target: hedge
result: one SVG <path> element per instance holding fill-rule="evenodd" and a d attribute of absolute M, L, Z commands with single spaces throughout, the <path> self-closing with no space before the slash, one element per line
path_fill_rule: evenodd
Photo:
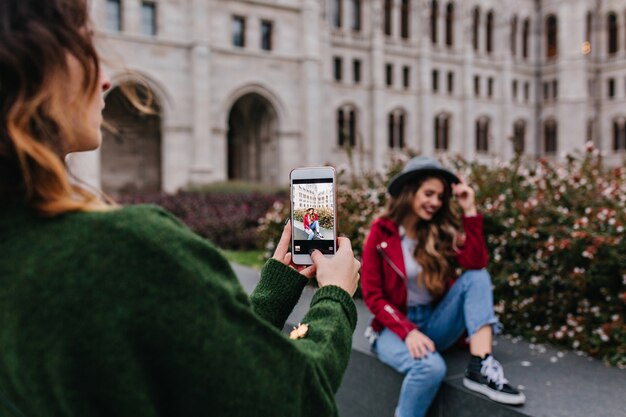
<path fill-rule="evenodd" d="M 176 194 L 137 194 L 122 196 L 119 202 L 127 204 L 150 203 L 160 205 L 178 217 L 193 230 L 223 249 L 242 250 L 263 249 L 266 241 L 259 235 L 258 222 L 277 200 L 283 200 L 287 197 L 283 191 L 272 194 L 254 192 L 250 193 L 236 193 L 225 191 L 182 191 Z"/>

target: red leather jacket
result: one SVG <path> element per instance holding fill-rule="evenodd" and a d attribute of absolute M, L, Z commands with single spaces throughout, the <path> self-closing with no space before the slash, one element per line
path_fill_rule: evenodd
<path fill-rule="evenodd" d="M 373 331 L 380 332 L 385 326 L 395 333 L 403 340 L 410 331 L 418 327 L 407 318 L 407 287 L 405 266 L 398 227 L 393 221 L 382 217 L 374 220 L 364 246 L 362 259 L 361 280 L 361 287 L 364 300 L 369 309 L 375 315 L 372 325 Z M 456 256 L 459 266 L 465 269 L 481 269 L 487 266 L 488 260 L 487 249 L 483 234 L 483 219 L 481 215 L 473 217 L 463 217 L 463 226 L 465 234 L 465 241 Z M 446 291 L 453 285 L 457 277 L 452 275 L 448 280 Z"/>
<path fill-rule="evenodd" d="M 305 230 L 310 230 L 310 228 L 309 215 L 305 213 L 303 217 L 303 226 Z M 313 219 L 312 222 L 317 221 L 319 217 L 317 213 L 313 213 L 312 218 Z"/>

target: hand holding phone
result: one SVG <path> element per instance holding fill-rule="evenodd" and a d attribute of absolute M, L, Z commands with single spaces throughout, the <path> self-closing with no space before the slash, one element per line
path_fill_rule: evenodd
<path fill-rule="evenodd" d="M 360 276 L 359 272 L 361 264 L 354 256 L 350 240 L 341 236 L 338 240 L 338 249 L 336 255 L 331 259 L 326 259 L 319 251 L 314 251 L 311 255 L 317 270 L 316 276 L 319 286 L 334 285 L 340 287 L 353 296 L 357 289 Z"/>
<path fill-rule="evenodd" d="M 292 247 L 292 260 L 295 265 L 312 265 L 310 254 L 312 250 L 318 250 L 327 257 L 334 255 L 337 249 L 336 232 L 337 221 L 336 210 L 336 175 L 333 167 L 314 167 L 312 168 L 300 168 L 292 170 L 290 175 L 291 201 Z"/>

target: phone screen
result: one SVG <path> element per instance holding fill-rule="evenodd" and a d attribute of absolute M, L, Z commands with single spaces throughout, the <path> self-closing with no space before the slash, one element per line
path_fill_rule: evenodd
<path fill-rule="evenodd" d="M 326 255 L 333 255 L 335 251 L 336 228 L 335 209 L 335 185 L 332 178 L 307 178 L 303 179 L 292 179 L 292 211 L 293 255 L 309 255 L 311 250 L 316 249 Z"/>

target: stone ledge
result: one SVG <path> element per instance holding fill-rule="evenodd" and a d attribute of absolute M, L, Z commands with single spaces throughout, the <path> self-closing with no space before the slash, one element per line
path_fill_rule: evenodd
<path fill-rule="evenodd" d="M 599 361 L 578 355 L 570 351 L 558 350 L 547 346 L 530 344 L 517 338 L 497 337 L 494 344 L 494 355 L 504 366 L 506 377 L 516 386 L 520 386 L 527 397 L 525 406 L 513 407 L 494 403 L 483 396 L 468 390 L 462 385 L 463 373 L 468 356 L 468 352 L 454 348 L 444 353 L 447 365 L 447 376 L 427 417 L 469 417 L 486 415 L 501 417 L 533 416 L 538 417 L 626 417 L 626 371 L 607 367 Z M 363 335 L 371 315 L 361 300 L 356 300 L 358 315 L 357 327 L 353 337 L 353 349 L 349 365 L 337 395 L 337 399 L 342 417 L 392 417 L 402 381 L 402 376 L 389 367 L 381 363 L 369 350 L 369 346 Z M 291 324 L 300 322 L 308 308 L 314 289 L 307 286 L 298 304 L 288 319 L 287 328 L 291 329 Z M 233 265 L 245 289 L 250 292 L 258 281 L 258 272 L 251 269 Z"/>

